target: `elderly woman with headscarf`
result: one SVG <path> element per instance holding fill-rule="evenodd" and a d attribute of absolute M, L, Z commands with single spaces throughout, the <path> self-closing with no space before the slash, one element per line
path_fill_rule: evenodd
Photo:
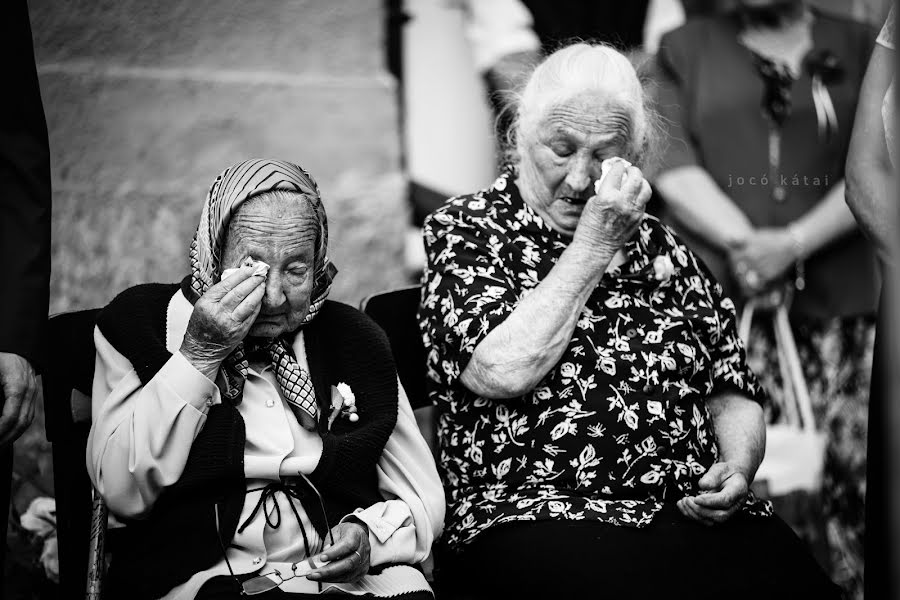
<path fill-rule="evenodd" d="M 95 486 L 121 524 L 108 577 L 112 598 L 236 598 L 244 595 L 301 598 L 327 593 L 415 599 L 433 597 L 417 564 L 426 559 L 443 523 L 444 499 L 437 472 L 398 379 L 386 337 L 374 323 L 354 308 L 326 299 L 336 270 L 328 259 L 327 221 L 316 183 L 303 169 L 286 161 L 250 160 L 225 169 L 210 189 L 190 252 L 191 274 L 178 285 L 144 284 L 121 293 L 100 315 L 95 333 L 97 356 L 93 390 L 93 420 L 87 450 L 88 470 Z"/>
<path fill-rule="evenodd" d="M 427 219 L 425 234 L 427 253 L 420 317 L 426 348 L 430 395 L 440 409 L 441 464 L 449 502 L 441 580 L 464 583 L 473 597 L 743 598 L 836 597 L 836 590 L 790 529 L 748 491 L 764 451 L 763 391 L 748 365 L 736 330 L 734 307 L 700 260 L 668 229 L 643 212 L 650 193 L 639 167 L 654 144 L 654 121 L 635 70 L 623 55 L 603 45 L 576 44 L 557 51 L 535 69 L 519 98 L 514 129 L 517 164 L 485 190 L 451 200 Z"/>

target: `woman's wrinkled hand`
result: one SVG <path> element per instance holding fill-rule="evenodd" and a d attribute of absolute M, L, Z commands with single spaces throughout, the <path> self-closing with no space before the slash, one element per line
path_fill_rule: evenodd
<path fill-rule="evenodd" d="M 678 501 L 677 505 L 680 511 L 687 517 L 707 525 L 723 523 L 733 516 L 742 506 L 749 492 L 749 483 L 744 473 L 732 464 L 727 462 L 718 462 L 711 466 L 698 483 L 701 493 L 695 496 L 688 496 Z"/>
<path fill-rule="evenodd" d="M 247 335 L 260 310 L 265 289 L 265 277 L 253 274 L 253 268 L 244 266 L 224 280 L 211 287 L 199 298 L 194 306 L 181 347 L 181 353 L 202 373 L 212 380 L 217 372 L 219 365 Z"/>
<path fill-rule="evenodd" d="M 354 521 L 340 523 L 331 529 L 334 539 L 334 544 L 325 548 L 317 558 L 318 562 L 328 562 L 327 565 L 314 570 L 307 577 L 312 580 L 319 580 L 329 582 L 356 582 L 366 575 L 370 566 L 370 546 L 367 527 L 362 523 Z"/>
<path fill-rule="evenodd" d="M 644 216 L 646 205 L 651 195 L 651 190 L 640 169 L 632 166 L 627 167 L 621 162 L 616 162 L 600 184 L 596 194 L 588 199 L 574 235 L 573 243 L 580 243 L 602 251 L 611 257 L 635 234 Z"/>

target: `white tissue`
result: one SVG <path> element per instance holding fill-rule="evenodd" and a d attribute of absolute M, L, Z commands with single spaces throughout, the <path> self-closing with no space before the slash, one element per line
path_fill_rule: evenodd
<path fill-rule="evenodd" d="M 258 261 L 248 256 L 241 263 L 239 267 L 227 269 L 223 271 L 221 279 L 224 280 L 245 266 L 252 266 L 254 269 L 252 275 L 266 277 L 270 268 L 268 264 L 262 261 Z"/>
<path fill-rule="evenodd" d="M 628 161 L 619 157 L 612 157 L 604 160 L 601 164 L 601 178 L 595 182 L 595 194 L 599 193 L 601 185 L 608 173 L 615 164 L 619 162 L 623 163 L 626 169 L 633 165 Z M 623 171 L 623 180 L 626 174 Z M 621 181 L 619 183 L 621 186 Z"/>

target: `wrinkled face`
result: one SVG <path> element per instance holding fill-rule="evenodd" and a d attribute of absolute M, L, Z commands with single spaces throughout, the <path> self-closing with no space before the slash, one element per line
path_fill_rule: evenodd
<path fill-rule="evenodd" d="M 222 260 L 222 269 L 237 267 L 243 259 L 249 256 L 270 265 L 261 310 L 249 333 L 253 337 L 273 338 L 296 330 L 308 313 L 313 289 L 315 249 L 318 227 L 311 209 L 305 201 L 286 202 L 266 198 L 254 203 L 254 198 L 238 209 L 230 222 Z"/>
<path fill-rule="evenodd" d="M 601 163 L 606 159 L 617 155 L 631 161 L 632 133 L 631 115 L 622 107 L 611 103 L 604 97 L 592 93 L 577 96 L 549 108 L 531 132 L 523 133 L 518 183 L 524 199 L 551 228 L 566 236 L 573 236 L 587 200 L 594 194 L 594 183 L 601 177 Z"/>

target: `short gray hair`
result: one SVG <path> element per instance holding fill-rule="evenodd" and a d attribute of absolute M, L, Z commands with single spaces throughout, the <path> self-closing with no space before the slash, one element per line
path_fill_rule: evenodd
<path fill-rule="evenodd" d="M 630 161 L 639 167 L 645 164 L 651 151 L 656 147 L 660 133 L 659 119 L 644 88 L 644 82 L 628 57 L 606 44 L 579 42 L 564 47 L 552 53 L 535 68 L 521 91 L 510 95 L 511 108 L 515 111 L 506 141 L 508 162 L 517 162 L 517 155 L 521 152 L 523 139 L 531 133 L 549 109 L 576 96 L 588 93 L 600 94 L 623 108 L 630 116 L 633 135 Z"/>

